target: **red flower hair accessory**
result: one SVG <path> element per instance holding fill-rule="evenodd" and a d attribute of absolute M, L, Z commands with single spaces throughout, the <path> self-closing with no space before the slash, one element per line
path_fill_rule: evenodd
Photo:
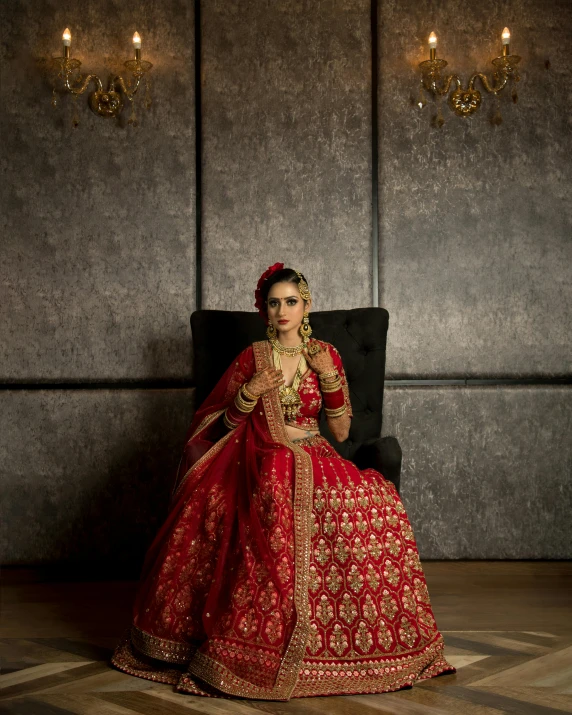
<path fill-rule="evenodd" d="M 261 317 L 266 321 L 267 315 L 262 296 L 262 286 L 267 279 L 276 272 L 284 268 L 284 263 L 276 263 L 270 267 L 260 276 L 255 293 L 255 305 Z"/>

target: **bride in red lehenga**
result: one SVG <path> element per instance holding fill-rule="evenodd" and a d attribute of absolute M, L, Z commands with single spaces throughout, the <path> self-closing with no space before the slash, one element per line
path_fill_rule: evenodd
<path fill-rule="evenodd" d="M 175 685 L 178 691 L 192 694 L 280 700 L 306 696 L 387 692 L 413 685 L 416 681 L 456 671 L 444 658 L 442 637 L 436 626 L 412 530 L 395 486 L 374 469 L 361 470 L 340 456 L 318 432 L 319 411 L 324 408 L 331 432 L 339 442 L 347 439 L 352 412 L 342 360 L 334 345 L 309 338 L 310 291 L 302 274 L 277 263 L 262 275 L 256 291 L 256 305 L 268 326 L 268 340 L 253 343 L 235 359 L 196 414 L 188 434 L 168 517 L 147 553 L 136 601 L 132 627 L 113 655 L 112 664 L 128 674 Z"/>

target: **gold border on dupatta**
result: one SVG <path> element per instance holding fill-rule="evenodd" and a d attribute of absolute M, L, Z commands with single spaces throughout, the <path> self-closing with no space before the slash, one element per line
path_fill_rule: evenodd
<path fill-rule="evenodd" d="M 192 659 L 188 667 L 189 672 L 215 688 L 232 695 L 272 700 L 289 700 L 296 687 L 301 666 L 306 650 L 309 633 L 309 593 L 308 589 L 311 539 L 311 522 L 313 487 L 313 478 L 311 458 L 307 452 L 290 441 L 287 435 L 277 389 L 273 390 L 261 397 L 272 440 L 291 450 L 294 456 L 294 485 L 293 508 L 294 538 L 294 591 L 295 623 L 290 640 L 282 657 L 274 688 L 264 688 L 250 683 L 238 677 L 214 659 L 198 651 Z M 270 343 L 266 340 L 252 343 L 257 371 L 272 364 Z"/>
<path fill-rule="evenodd" d="M 192 471 L 201 466 L 210 458 L 219 453 L 226 444 L 234 435 L 235 430 L 232 430 L 215 443 L 209 450 L 192 465 L 182 478 L 180 482 L 177 486 L 172 495 L 172 499 L 175 498 L 188 478 Z"/>
<path fill-rule="evenodd" d="M 225 410 L 220 410 L 210 415 L 209 415 L 203 419 L 199 425 L 192 434 L 187 441 L 187 443 L 197 435 L 201 431 L 204 429 L 221 415 Z M 171 498 L 172 500 L 182 484 L 186 479 L 190 471 L 196 464 L 195 462 L 183 477 L 179 484 L 176 480 L 173 486 L 171 494 Z M 178 474 L 183 457 L 181 454 L 176 473 Z M 203 456 L 206 456 L 206 452 Z"/>
<path fill-rule="evenodd" d="M 197 435 L 213 422 L 226 410 L 221 409 L 205 417 L 190 436 L 188 441 L 195 438 Z"/>
<path fill-rule="evenodd" d="M 289 699 L 297 684 L 300 667 L 305 654 L 309 635 L 309 577 L 311 534 L 311 523 L 313 488 L 313 476 L 311 458 L 306 451 L 291 442 L 287 435 L 278 390 L 273 390 L 263 395 L 263 403 L 272 439 L 291 450 L 294 456 L 294 486 L 293 509 L 295 569 L 294 601 L 296 616 L 293 632 L 281 662 L 274 690 L 278 697 Z M 253 344 L 257 367 L 261 369 L 272 362 L 271 346 L 268 341 L 261 341 Z"/>

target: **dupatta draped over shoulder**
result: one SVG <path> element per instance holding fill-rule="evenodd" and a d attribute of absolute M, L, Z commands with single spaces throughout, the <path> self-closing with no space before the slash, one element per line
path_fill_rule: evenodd
<path fill-rule="evenodd" d="M 174 685 L 180 692 L 274 700 L 303 696 L 395 690 L 455 669 L 443 658 L 443 638 L 437 630 L 411 526 L 394 486 L 373 469 L 362 470 L 342 458 L 321 435 L 294 444 L 288 438 L 277 389 L 264 394 L 241 425 L 228 432 L 223 425 L 223 411 L 233 403 L 237 390 L 257 372 L 273 364 L 269 341 L 254 342 L 234 360 L 205 402 L 199 408 L 189 430 L 167 519 L 148 550 L 134 607 L 133 625 L 111 660 L 123 672 Z M 298 390 L 304 407 L 302 421 L 316 420 L 323 403 L 317 374 L 308 369 Z M 331 355 L 340 376 L 346 409 L 351 417 L 349 393 L 341 358 L 333 345 L 318 341 Z"/>

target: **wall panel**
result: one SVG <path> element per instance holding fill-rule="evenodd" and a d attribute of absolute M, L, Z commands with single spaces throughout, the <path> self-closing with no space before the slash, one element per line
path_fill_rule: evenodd
<path fill-rule="evenodd" d="M 83 2 L 38 0 L 12 0 L 1 5 L 2 85 L 3 100 L 1 185 L 3 212 L 0 228 L 2 233 L 0 379 L 21 381 L 168 378 L 190 375 L 188 317 L 194 305 L 195 198 L 194 107 L 194 31 L 193 4 L 169 0 L 159 4 L 146 0 L 133 5 L 116 0 Z M 50 107 L 51 93 L 44 59 L 61 53 L 61 34 L 67 25 L 72 31 L 72 56 L 82 60 L 84 70 L 99 73 L 105 85 L 109 73 L 121 70 L 124 61 L 132 56 L 131 36 L 136 28 L 143 37 L 143 57 L 153 62 L 153 106 L 148 113 L 140 106 L 138 128 L 126 126 L 130 108 L 124 109 L 122 121 L 97 117 L 87 108 L 87 94 L 79 99 L 79 128 L 71 127 L 71 97 L 62 95 L 58 109 Z"/>
<path fill-rule="evenodd" d="M 194 390 L 68 390 L 2 391 L 0 395 L 0 434 L 2 438 L 0 469 L 2 476 L 2 522 L 0 528 L 0 563 L 30 565 L 75 561 L 83 565 L 93 562 L 110 569 L 122 563 L 135 575 L 148 545 L 164 519 L 186 433 L 192 418 Z"/>
<path fill-rule="evenodd" d="M 569 375 L 572 370 L 572 340 L 569 326 L 572 321 L 572 205 L 570 189 L 572 185 L 572 135 L 568 99 L 558 88 L 571 84 L 572 72 L 568 59 L 572 50 L 572 14 L 569 2 L 559 0 L 470 3 L 454 0 L 443 2 L 406 2 L 386 0 L 379 3 L 379 58 L 380 302 L 391 314 L 387 371 L 392 377 L 533 376 Z M 415 105 L 419 89 L 418 62 L 428 58 L 427 37 L 433 29 L 439 38 L 438 55 L 450 61 L 447 70 L 460 73 L 466 83 L 472 72 L 490 70 L 490 59 L 500 54 L 500 33 L 506 24 L 512 32 L 511 51 L 522 56 L 518 104 L 512 104 L 508 90 L 499 97 L 504 121 L 499 127 L 489 123 L 495 104 L 491 95 L 484 96 L 480 112 L 467 119 L 457 117 L 443 104 L 444 127 L 432 128 L 433 102 L 419 112 Z"/>
<path fill-rule="evenodd" d="M 415 533 L 422 558 L 439 559 L 559 559 L 570 558 L 572 493 L 572 387 L 391 387 L 385 390 L 383 432 L 397 436 L 403 449 L 402 496 Z"/>
<path fill-rule="evenodd" d="M 277 260 L 304 272 L 315 295 L 315 309 L 352 308 L 371 304 L 371 70 L 370 3 L 363 0 L 284 0 L 278 3 L 263 3 L 253 0 L 235 3 L 212 0 L 203 6 L 203 112 L 204 308 L 253 310 L 253 292 L 260 273 Z"/>

